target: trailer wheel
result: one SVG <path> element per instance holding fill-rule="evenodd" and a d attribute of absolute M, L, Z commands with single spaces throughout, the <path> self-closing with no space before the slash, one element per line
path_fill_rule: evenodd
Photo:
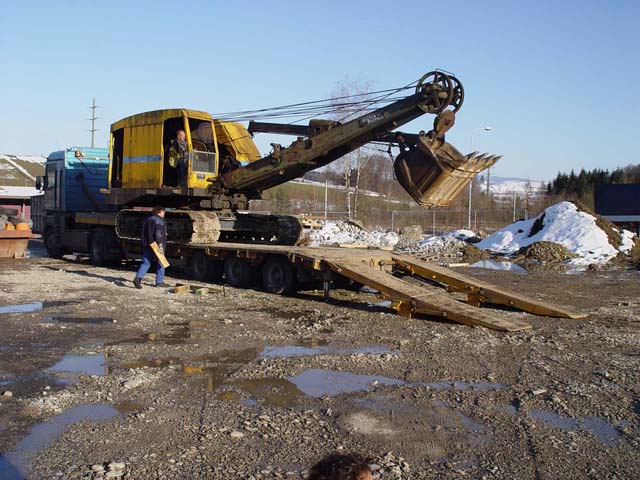
<path fill-rule="evenodd" d="M 255 269 L 245 260 L 235 256 L 231 255 L 226 258 L 224 265 L 224 272 L 226 280 L 232 287 L 245 288 L 254 283 L 255 279 Z"/>
<path fill-rule="evenodd" d="M 263 286 L 268 292 L 278 294 L 284 294 L 289 293 L 294 290 L 296 275 L 295 271 L 288 259 L 282 256 L 270 256 L 262 267 L 262 272 Z"/>
<path fill-rule="evenodd" d="M 58 236 L 54 232 L 53 228 L 47 228 L 44 233 L 44 240 L 45 248 L 49 257 L 53 258 L 58 259 L 62 258 L 66 251 L 60 244 L 58 240 Z"/>
<path fill-rule="evenodd" d="M 108 250 L 109 246 L 107 237 L 103 231 L 98 230 L 93 233 L 91 238 L 90 253 L 91 260 L 93 265 L 97 267 L 105 265 L 108 261 Z"/>
<path fill-rule="evenodd" d="M 213 281 L 220 280 L 223 274 L 220 262 L 212 260 L 203 252 L 196 252 L 189 258 L 188 269 L 189 276 L 199 281 Z"/>

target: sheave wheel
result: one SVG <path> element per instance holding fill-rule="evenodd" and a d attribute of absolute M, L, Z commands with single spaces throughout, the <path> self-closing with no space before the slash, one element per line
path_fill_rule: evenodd
<path fill-rule="evenodd" d="M 238 257 L 230 255 L 226 259 L 224 265 L 224 272 L 226 280 L 232 287 L 241 288 L 245 288 L 254 283 L 255 277 L 255 270 L 247 261 Z"/>
<path fill-rule="evenodd" d="M 265 263 L 262 268 L 262 273 L 263 285 L 266 290 L 271 293 L 280 294 L 290 293 L 294 288 L 296 276 L 295 271 L 288 260 L 284 257 L 280 256 L 271 256 Z"/>

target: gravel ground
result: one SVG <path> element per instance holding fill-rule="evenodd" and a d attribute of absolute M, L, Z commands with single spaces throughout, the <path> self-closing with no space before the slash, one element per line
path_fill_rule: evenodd
<path fill-rule="evenodd" d="M 11 391 L 0 399 L 0 478 L 98 478 L 165 479 L 182 478 L 303 478 L 308 467 L 332 452 L 357 452 L 369 457 L 377 478 L 484 478 L 489 479 L 636 478 L 640 467 L 640 299 L 640 271 L 622 270 L 569 275 L 550 272 L 522 274 L 474 269 L 460 270 L 511 289 L 589 313 L 584 320 L 551 319 L 513 311 L 506 314 L 533 324 L 533 331 L 508 334 L 423 318 L 406 320 L 379 306 L 377 296 L 336 289 L 327 303 L 319 291 L 306 291 L 289 298 L 219 286 L 210 295 L 171 294 L 151 286 L 151 275 L 142 291 L 132 288 L 133 267 L 106 270 L 80 262 L 35 258 L 22 261 L 0 261 L 0 306 L 38 302 L 29 312 L 0 313 L 0 392 Z"/>

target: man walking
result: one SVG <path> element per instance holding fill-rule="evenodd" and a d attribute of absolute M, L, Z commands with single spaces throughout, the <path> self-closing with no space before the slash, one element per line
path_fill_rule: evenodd
<path fill-rule="evenodd" d="M 155 206 L 151 216 L 146 219 L 143 225 L 141 238 L 143 251 L 143 261 L 138 270 L 135 278 L 133 281 L 135 288 L 142 289 L 142 279 L 149 269 L 152 263 L 156 263 L 156 281 L 155 286 L 160 287 L 164 287 L 168 286 L 164 282 L 164 268 L 149 245 L 154 242 L 161 248 L 163 253 L 166 251 L 167 232 L 166 223 L 164 219 L 165 213 L 165 209 L 160 206 Z"/>

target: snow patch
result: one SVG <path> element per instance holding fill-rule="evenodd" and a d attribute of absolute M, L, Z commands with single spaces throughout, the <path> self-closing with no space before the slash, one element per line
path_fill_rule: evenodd
<path fill-rule="evenodd" d="M 569 202 L 562 202 L 547 208 L 539 217 L 528 220 L 519 221 L 500 230 L 480 242 L 475 246 L 495 253 L 509 255 L 516 253 L 519 249 L 540 241 L 547 241 L 561 244 L 579 257 L 568 262 L 576 266 L 607 262 L 617 255 L 618 249 L 610 244 L 606 233 L 597 226 L 595 217 L 578 209 L 575 205 Z M 535 221 L 542 222 L 542 227 L 535 235 L 529 236 Z"/>

